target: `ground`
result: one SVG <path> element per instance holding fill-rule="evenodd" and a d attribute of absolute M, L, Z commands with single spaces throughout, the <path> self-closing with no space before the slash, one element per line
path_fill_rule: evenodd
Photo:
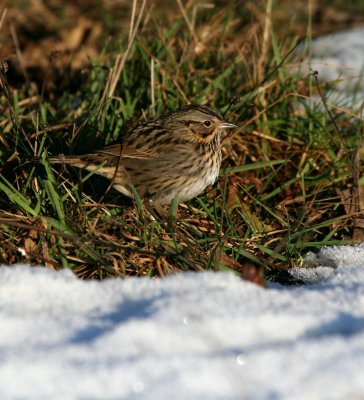
<path fill-rule="evenodd" d="M 324 33 L 363 25 L 364 3 L 335 1 L 326 3 L 288 2 L 175 2 L 78 2 L 70 4 L 35 0 L 27 2 L 13 1 L 0 10 L 1 91 L 0 144 L 0 212 L 1 238 L 0 261 L 6 264 L 21 262 L 44 265 L 50 269 L 71 268 L 79 277 L 101 279 L 107 276 L 163 276 L 176 271 L 215 269 L 232 271 L 244 278 L 262 285 L 269 279 L 292 283 L 286 269 L 300 265 L 304 251 L 326 245 L 350 243 L 362 240 L 361 214 L 362 194 L 362 152 L 359 136 L 363 125 L 360 115 L 341 108 L 332 108 L 324 101 L 332 86 L 308 69 L 309 45 L 312 38 Z M 190 102 L 212 105 L 240 127 L 224 141 L 222 170 L 218 182 L 197 199 L 162 212 L 131 201 L 108 189 L 109 184 L 96 176 L 88 176 L 72 169 L 51 168 L 47 160 L 50 154 L 78 154 L 121 138 L 128 124 L 161 115 L 167 110 Z M 311 106 L 306 100 L 316 93 L 327 108 Z"/>

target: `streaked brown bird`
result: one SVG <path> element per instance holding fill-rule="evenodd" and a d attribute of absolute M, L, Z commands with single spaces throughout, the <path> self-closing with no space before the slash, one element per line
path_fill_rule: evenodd
<path fill-rule="evenodd" d="M 197 105 L 187 105 L 156 119 L 141 124 L 126 132 L 121 142 L 112 144 L 88 154 L 75 156 L 58 156 L 50 157 L 50 162 L 68 164 L 91 171 L 112 180 L 113 186 L 120 192 L 129 197 L 134 197 L 129 185 L 133 185 L 141 198 L 149 198 L 158 204 L 169 204 L 177 195 L 179 201 L 184 202 L 197 196 L 210 184 L 214 183 L 219 173 L 221 162 L 221 152 L 220 137 L 225 129 L 235 128 L 236 125 L 229 123 L 218 113 L 209 107 Z"/>

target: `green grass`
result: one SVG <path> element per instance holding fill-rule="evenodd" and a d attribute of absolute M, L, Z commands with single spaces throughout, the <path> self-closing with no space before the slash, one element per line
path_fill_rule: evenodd
<path fill-rule="evenodd" d="M 10 264 L 21 262 L 45 265 L 50 268 L 71 268 L 79 277 L 100 279 L 110 276 L 163 276 L 172 272 L 195 270 L 231 270 L 254 282 L 262 271 L 271 279 L 278 279 L 280 270 L 299 265 L 304 251 L 325 245 L 352 243 L 356 210 L 348 211 L 344 194 L 355 188 L 364 169 L 353 161 L 361 144 L 357 132 L 362 130 L 362 120 L 331 108 L 331 114 L 319 107 L 309 106 L 304 97 L 319 90 L 321 83 L 305 73 L 293 75 L 288 65 L 295 60 L 292 51 L 297 39 L 281 41 L 272 31 L 264 40 L 259 28 L 254 46 L 247 46 L 249 30 L 240 35 L 236 18 L 226 10 L 219 13 L 206 13 L 197 22 L 192 35 L 183 19 L 176 19 L 166 29 L 152 18 L 153 29 L 143 33 L 136 27 L 134 39 L 122 36 L 107 40 L 99 58 L 93 59 L 85 77 L 76 84 L 71 67 L 64 72 L 64 79 L 73 85 L 59 92 L 45 81 L 19 87 L 8 81 L 5 72 L 1 72 L 0 119 L 0 262 Z M 172 204 L 169 210 L 157 210 L 138 199 L 134 202 L 109 188 L 109 183 L 94 174 L 83 174 L 79 170 L 49 165 L 48 154 L 71 154 L 84 153 L 121 137 L 128 124 L 156 116 L 190 102 L 212 105 L 225 114 L 226 119 L 240 126 L 224 142 L 222 171 L 218 182 L 199 197 L 183 205 Z M 205 29 L 209 36 L 196 47 L 195 37 L 202 38 Z M 45 80 L 52 80 L 52 62 Z M 32 162 L 38 156 L 42 162 Z"/>

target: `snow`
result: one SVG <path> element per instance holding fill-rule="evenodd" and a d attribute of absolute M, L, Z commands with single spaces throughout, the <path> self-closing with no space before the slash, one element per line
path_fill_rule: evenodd
<path fill-rule="evenodd" d="M 294 287 L 285 287 L 275 284 L 266 289 L 241 280 L 233 274 L 208 272 L 179 274 L 162 279 L 139 278 L 106 280 L 101 282 L 78 280 L 70 270 L 51 271 L 41 267 L 18 266 L 0 268 L 0 399 L 205 399 L 361 399 L 364 392 L 364 245 L 325 248 L 311 258 L 334 261 L 337 268 L 330 268 L 331 274 L 319 274 L 324 280 L 317 284 Z M 301 268 L 305 276 L 316 275 L 319 268 Z"/>
<path fill-rule="evenodd" d="M 345 91 L 358 89 L 364 93 L 364 79 L 358 79 L 363 74 L 364 62 L 364 28 L 358 28 L 350 31 L 339 32 L 318 38 L 313 41 L 312 50 L 313 57 L 312 60 L 312 68 L 319 71 L 325 81 L 333 81 L 341 77 L 341 81 L 335 86 L 340 90 Z"/>
<path fill-rule="evenodd" d="M 309 62 L 307 58 L 303 63 L 303 71 L 301 68 L 301 74 L 308 74 L 312 71 L 318 71 L 318 79 L 320 83 L 325 82 L 331 82 L 332 89 L 325 88 L 324 93 L 330 104 L 341 107 L 347 107 L 353 111 L 361 111 L 363 105 L 364 85 L 364 28 L 357 28 L 349 31 L 338 32 L 328 35 L 320 37 L 312 41 L 312 58 Z M 314 104 L 322 102 L 319 97 L 313 97 Z M 299 47 L 298 51 L 302 52 L 304 45 Z"/>

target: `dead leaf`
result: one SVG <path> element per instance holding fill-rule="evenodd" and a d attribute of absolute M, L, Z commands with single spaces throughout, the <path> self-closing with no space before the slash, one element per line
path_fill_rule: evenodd
<path fill-rule="evenodd" d="M 240 273 L 241 278 L 245 280 L 256 284 L 263 287 L 266 287 L 266 285 L 263 268 L 252 263 L 248 261 L 243 263 L 243 264 L 235 260 L 230 256 L 224 253 L 217 251 L 215 255 L 215 259 L 218 263 L 228 267 Z"/>
<path fill-rule="evenodd" d="M 24 248 L 26 252 L 27 253 L 31 253 L 35 251 L 36 247 L 36 243 L 29 237 L 24 240 Z"/>

